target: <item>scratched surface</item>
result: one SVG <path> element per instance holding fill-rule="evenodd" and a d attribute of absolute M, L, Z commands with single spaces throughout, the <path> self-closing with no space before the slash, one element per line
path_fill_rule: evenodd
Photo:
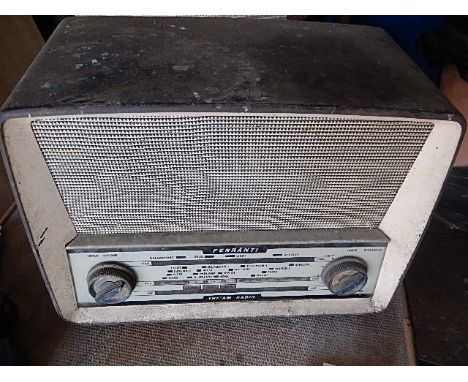
<path fill-rule="evenodd" d="M 296 111 L 365 114 L 412 116 L 430 116 L 443 119 L 452 118 L 456 112 L 440 94 L 430 81 L 383 30 L 374 27 L 284 20 L 260 20 L 240 18 L 200 18 L 83 17 L 65 19 L 59 26 L 16 89 L 6 106 L 10 110 L 58 107 L 69 110 L 87 112 L 96 107 L 116 108 L 129 107 L 143 107 L 190 111 L 269 111 L 292 112 Z"/>

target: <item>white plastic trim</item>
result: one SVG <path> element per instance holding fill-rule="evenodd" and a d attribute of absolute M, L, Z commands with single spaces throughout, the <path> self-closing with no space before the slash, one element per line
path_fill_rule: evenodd
<path fill-rule="evenodd" d="M 65 246 L 76 234 L 36 141 L 30 125 L 33 118 L 8 119 L 3 125 L 7 158 L 28 233 L 36 258 L 57 310 L 64 319 L 79 323 L 110 323 L 142 321 L 158 321 L 190 319 L 265 316 L 285 316 L 327 314 L 353 314 L 373 312 L 384 309 L 391 299 L 407 267 L 426 225 L 454 156 L 461 133 L 461 126 L 454 121 L 424 120 L 435 123 L 434 128 L 382 222 L 379 228 L 391 238 L 373 298 L 327 299 L 302 299 L 294 300 L 198 303 L 82 308 L 77 307 Z M 333 117 L 368 119 L 422 121 L 417 119 L 359 116 L 338 116 Z M 206 115 L 211 113 L 170 113 L 170 115 Z M 129 116 L 132 114 L 113 114 L 113 116 Z M 169 113 L 150 113 L 149 115 L 162 114 L 169 115 Z"/>

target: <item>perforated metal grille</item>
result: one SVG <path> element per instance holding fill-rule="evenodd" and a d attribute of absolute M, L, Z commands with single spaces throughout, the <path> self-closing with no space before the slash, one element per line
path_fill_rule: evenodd
<path fill-rule="evenodd" d="M 216 230 L 248 230 L 326 228 L 373 228 L 378 226 L 416 158 L 433 126 L 430 122 L 348 118 L 327 116 L 209 114 L 205 115 L 100 116 L 41 119 L 32 123 L 33 130 L 77 232 L 95 234 Z"/>

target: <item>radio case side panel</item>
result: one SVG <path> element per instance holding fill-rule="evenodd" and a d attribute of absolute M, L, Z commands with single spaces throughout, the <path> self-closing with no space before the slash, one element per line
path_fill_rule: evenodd
<path fill-rule="evenodd" d="M 57 312 L 65 319 L 69 319 L 76 306 L 71 274 L 64 246 L 76 236 L 76 232 L 57 189 L 32 131 L 29 118 L 6 119 L 2 127 L 2 150 L 17 204 L 21 214 L 32 249 Z"/>
<path fill-rule="evenodd" d="M 374 293 L 373 302 L 377 310 L 381 310 L 388 306 L 393 295 L 404 276 L 429 221 L 432 212 L 436 204 L 448 173 L 453 162 L 464 128 L 456 121 L 434 121 L 434 127 L 396 196 L 379 227 L 390 239 L 385 258 L 382 265 L 381 274 Z"/>

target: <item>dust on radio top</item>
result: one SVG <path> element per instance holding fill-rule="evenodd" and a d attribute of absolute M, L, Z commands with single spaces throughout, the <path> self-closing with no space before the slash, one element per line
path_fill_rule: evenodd
<path fill-rule="evenodd" d="M 384 31 L 376 27 L 281 20 L 262 20 L 236 18 L 76 17 L 64 19 L 60 24 L 5 104 L 3 109 L 13 114 L 63 114 L 78 111 L 87 113 L 105 110 L 110 112 L 148 108 L 153 111 L 289 112 L 400 116 L 442 119 L 459 119 L 453 107 L 436 91 L 434 86 Z"/>

